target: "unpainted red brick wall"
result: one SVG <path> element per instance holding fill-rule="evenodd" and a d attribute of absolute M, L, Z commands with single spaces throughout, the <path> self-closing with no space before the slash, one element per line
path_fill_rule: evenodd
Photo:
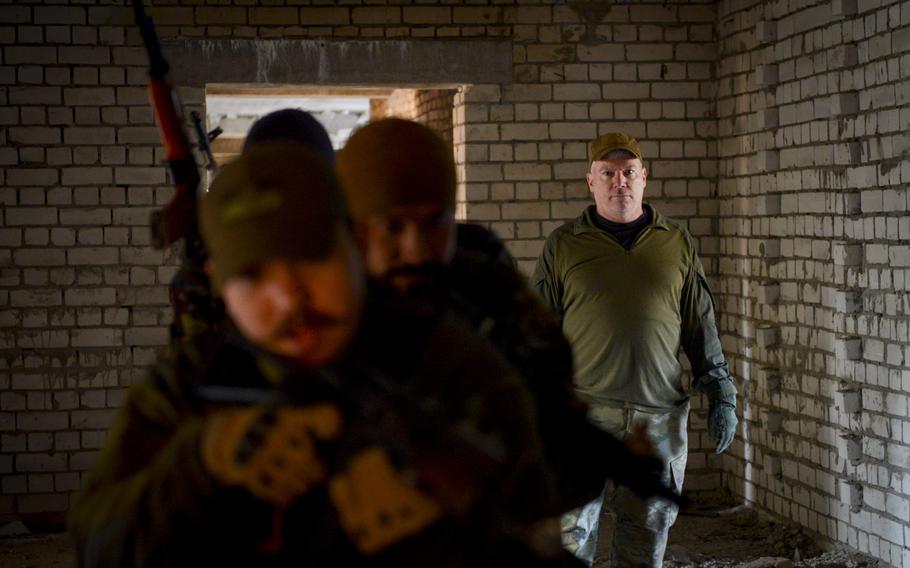
<path fill-rule="evenodd" d="M 393 116 L 414 120 L 428 126 L 440 134 L 449 144 L 453 144 L 453 118 L 455 89 L 400 89 L 394 91 L 391 96 L 371 108 L 371 119 Z"/>

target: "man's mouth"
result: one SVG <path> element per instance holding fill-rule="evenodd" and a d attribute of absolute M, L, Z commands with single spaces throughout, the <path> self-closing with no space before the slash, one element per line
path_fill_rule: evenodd
<path fill-rule="evenodd" d="M 279 336 L 281 340 L 291 342 L 297 350 L 304 351 L 310 350 L 318 343 L 321 333 L 320 329 L 309 326 L 294 326 L 285 330 L 283 334 Z"/>
<path fill-rule="evenodd" d="M 419 265 L 405 265 L 393 268 L 386 274 L 386 279 L 390 282 L 401 282 L 409 284 L 429 282 L 436 278 L 443 270 L 443 266 L 433 263 L 427 263 Z"/>
<path fill-rule="evenodd" d="M 286 318 L 277 325 L 272 337 L 276 340 L 289 340 L 298 345 L 309 345 L 314 344 L 326 329 L 339 323 L 337 318 L 312 310 L 306 310 L 301 313 Z"/>

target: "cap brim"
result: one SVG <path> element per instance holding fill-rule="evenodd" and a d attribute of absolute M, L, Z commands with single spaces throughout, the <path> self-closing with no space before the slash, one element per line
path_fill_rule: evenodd
<path fill-rule="evenodd" d="M 597 161 L 602 160 L 604 156 L 613 151 L 618 150 L 624 150 L 634 155 L 637 159 L 641 160 L 642 158 L 641 154 L 630 146 L 622 145 L 608 148 L 601 151 L 595 156 L 591 156 L 591 161 Z"/>

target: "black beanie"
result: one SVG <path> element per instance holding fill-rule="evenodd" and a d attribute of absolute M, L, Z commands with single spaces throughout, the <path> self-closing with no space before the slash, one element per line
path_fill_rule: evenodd
<path fill-rule="evenodd" d="M 325 129 L 310 113 L 297 109 L 282 109 L 265 115 L 253 123 L 245 139 L 242 152 L 246 153 L 252 146 L 265 142 L 294 142 L 303 144 L 319 154 L 331 164 L 335 162 L 335 153 L 329 136 Z"/>

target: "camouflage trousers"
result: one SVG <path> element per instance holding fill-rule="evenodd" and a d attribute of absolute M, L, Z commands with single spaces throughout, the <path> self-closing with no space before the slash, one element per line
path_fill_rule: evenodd
<path fill-rule="evenodd" d="M 589 565 L 619 568 L 661 567 L 669 530 L 676 521 L 677 506 L 658 499 L 643 500 L 623 486 L 617 486 L 607 479 L 601 498 L 565 515 L 562 520 L 563 543 L 566 548 Z M 664 462 L 663 481 L 681 492 L 687 456 L 687 422 L 689 406 L 688 402 L 670 412 L 653 413 L 631 408 L 600 406 L 592 407 L 588 415 L 593 423 L 623 439 L 639 424 L 646 424 L 648 437 L 657 455 Z"/>

